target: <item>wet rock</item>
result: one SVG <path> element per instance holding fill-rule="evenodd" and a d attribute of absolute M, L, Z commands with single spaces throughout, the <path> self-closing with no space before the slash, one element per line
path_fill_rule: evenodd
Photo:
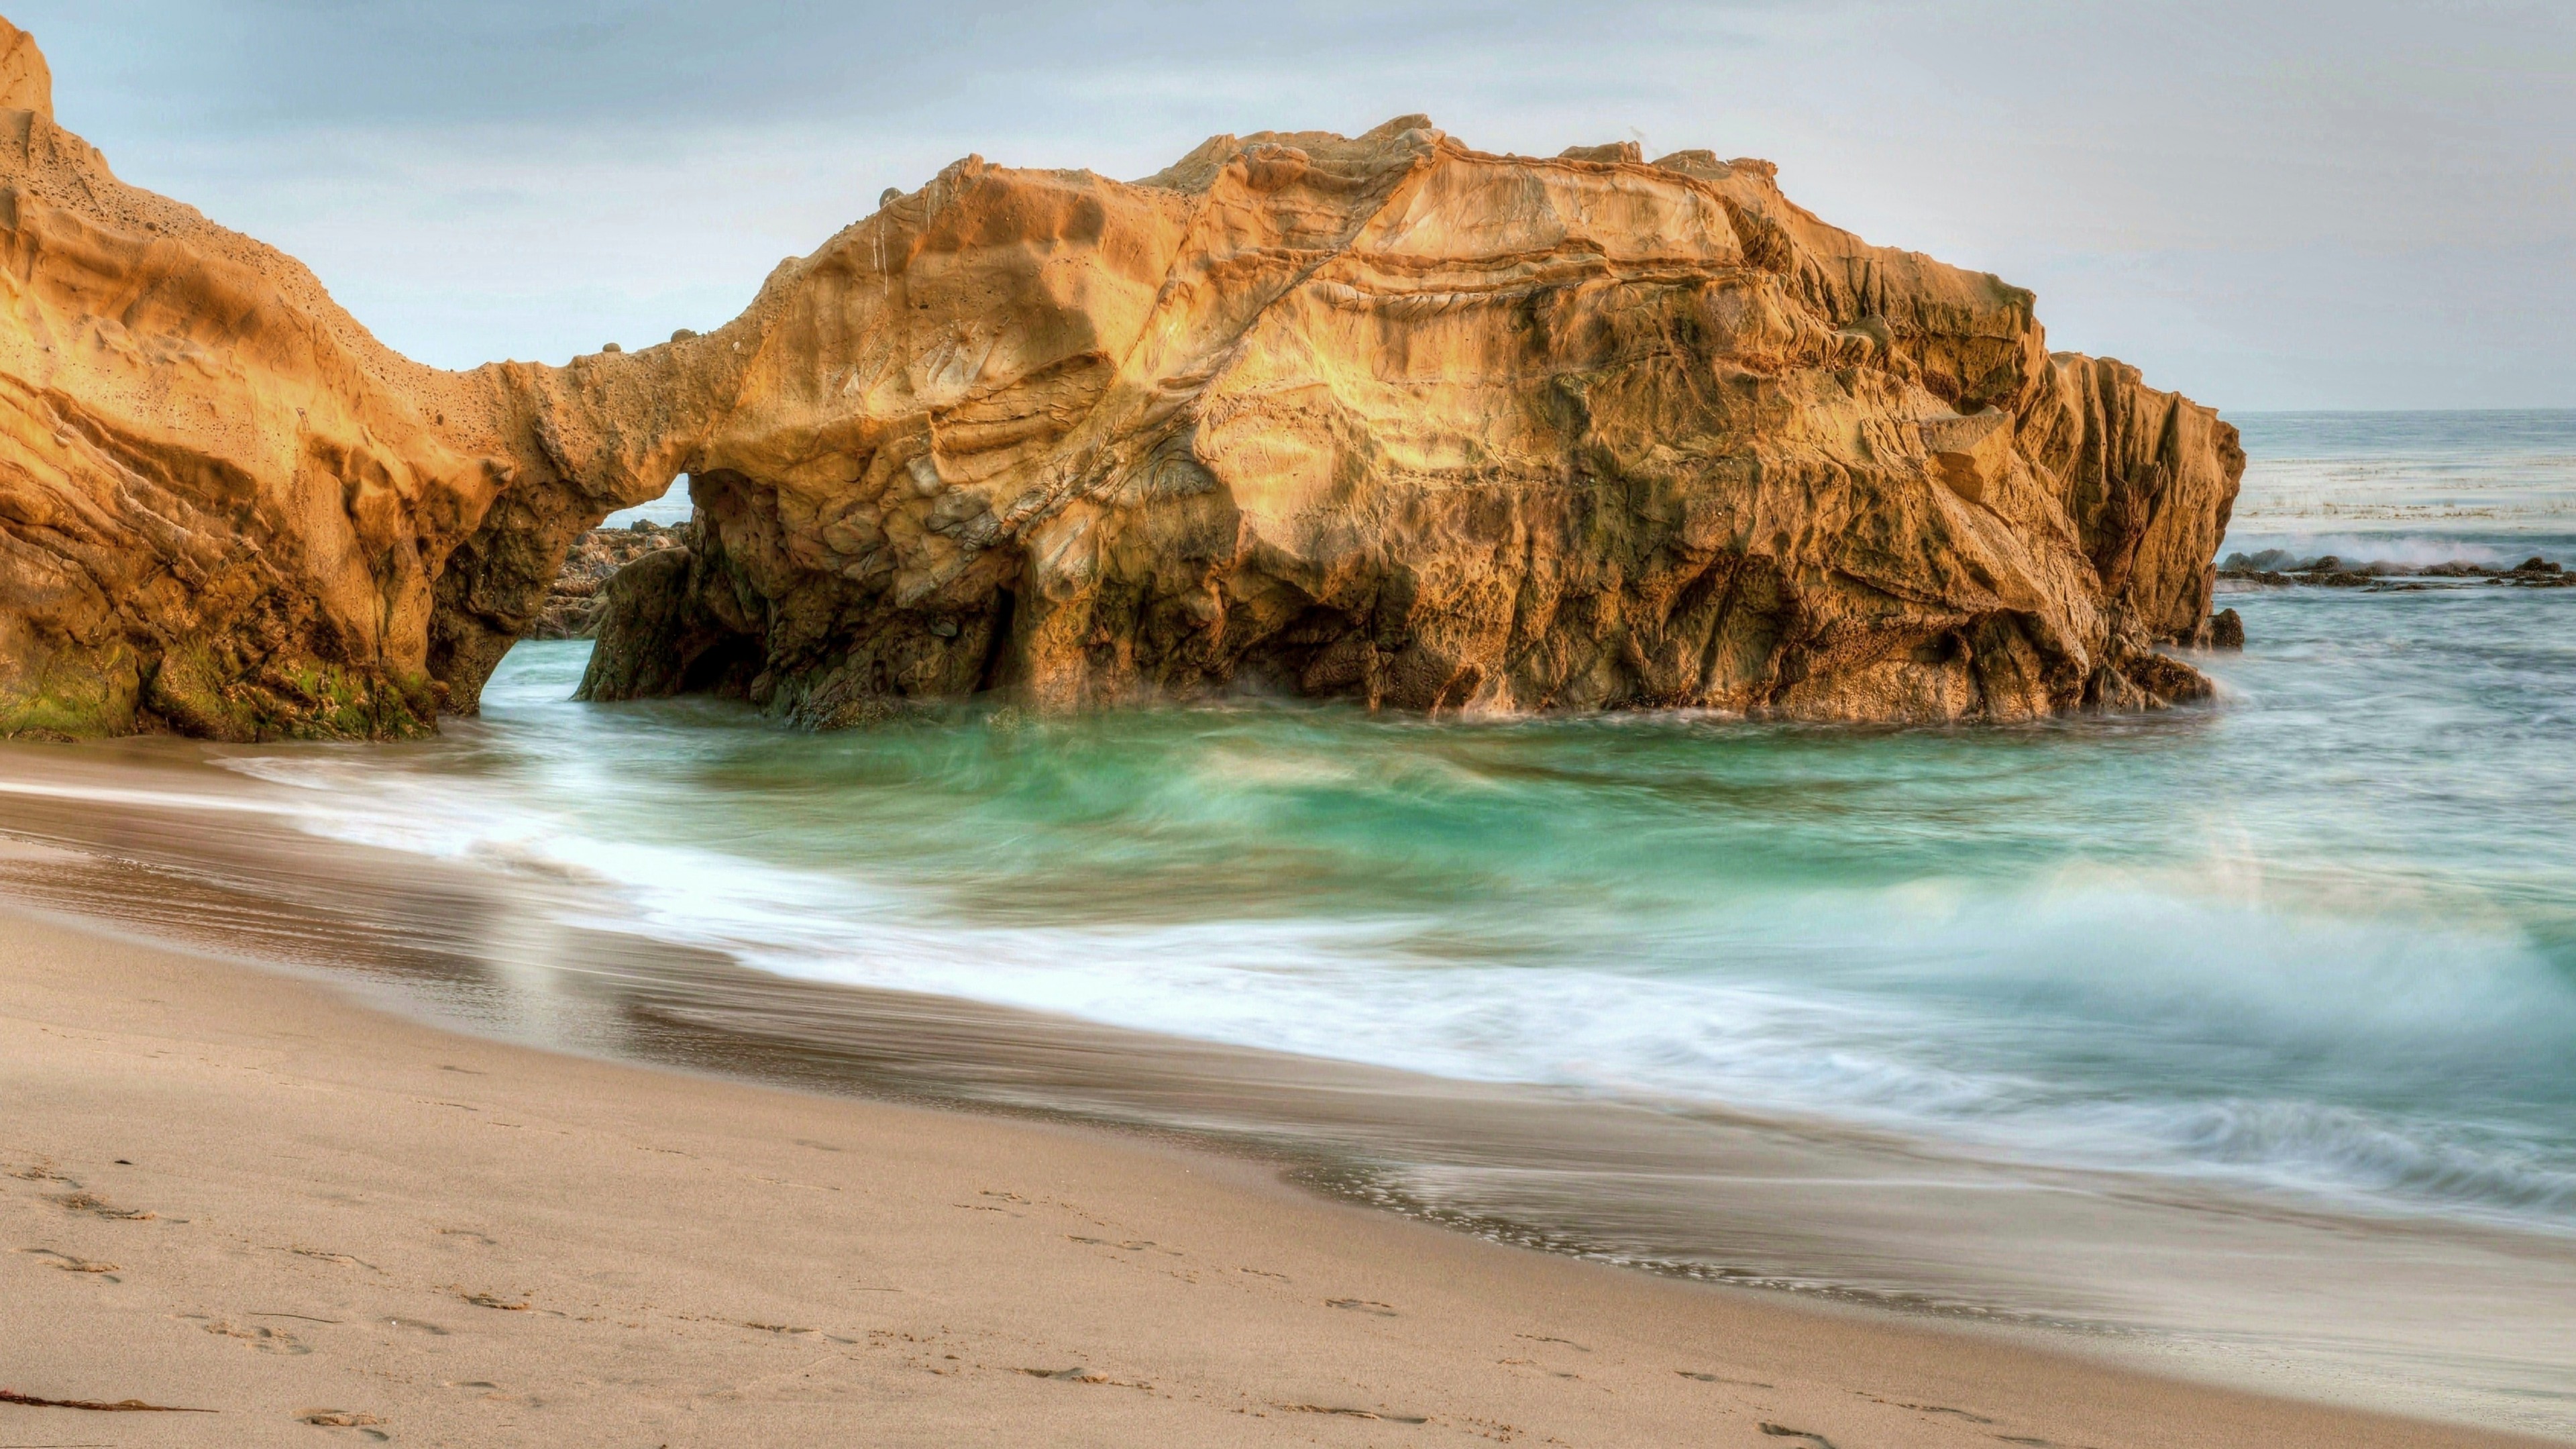
<path fill-rule="evenodd" d="M 682 546 L 685 529 L 680 526 L 664 527 L 640 520 L 629 527 L 594 529 L 578 538 L 567 553 L 563 565 L 526 637 L 538 639 L 595 638 L 599 614 L 605 602 L 604 587 L 613 575 L 645 554 Z"/>
<path fill-rule="evenodd" d="M 2126 712 L 2205 700 L 2215 695 L 2212 681 L 2187 665 L 2162 654 L 2145 654 L 2131 661 L 2126 668 L 2116 672 L 2106 669 L 2097 680 L 2095 707 Z"/>
<path fill-rule="evenodd" d="M 2251 555 L 2241 551 L 2229 554 L 2215 573 L 2221 585 L 2279 587 L 2302 586 L 2370 589 L 2375 592 L 2426 592 L 2436 586 L 2391 580 L 2456 580 L 2483 579 L 2490 583 L 2534 587 L 2557 587 L 2576 582 L 2576 575 L 2567 574 L 2559 564 L 2537 555 L 2510 569 L 2460 560 L 2424 565 L 2377 561 L 2354 565 L 2331 555 L 2301 561 L 2285 550 L 2269 549 Z"/>
<path fill-rule="evenodd" d="M 2245 644 L 2245 632 L 2242 618 L 2235 608 L 2225 608 L 2215 612 L 2210 619 L 2207 638 L 2208 647 L 2227 650 L 2241 650 Z"/>
<path fill-rule="evenodd" d="M 744 696 L 759 665 L 741 646 L 742 621 L 709 611 L 702 574 L 707 566 L 686 545 L 650 551 L 617 572 L 604 585 L 594 648 L 576 697 L 583 699 L 632 699 L 702 692 Z"/>
<path fill-rule="evenodd" d="M 2536 555 L 2499 576 L 2497 581 L 2521 587 L 2555 588 L 2576 585 L 2576 575 L 2566 571 L 2561 564 Z"/>

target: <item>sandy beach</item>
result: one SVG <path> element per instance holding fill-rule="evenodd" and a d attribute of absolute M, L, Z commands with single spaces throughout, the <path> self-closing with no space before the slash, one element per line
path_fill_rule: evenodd
<path fill-rule="evenodd" d="M 1001 5 L 7 0 L 0 52 L 0 1446 L 1545 1445 L 1714 1449 L 2576 1448 L 2576 654 L 2576 268 L 2576 6 L 1924 5 Z"/>
<path fill-rule="evenodd" d="M 1258 1163 L 1107 1131 L 785 1092 L 573 1058 L 447 1034 L 359 1007 L 303 981 L 21 914 L 0 915 L 0 1275 L 0 1387 L 31 1399 L 145 1403 L 211 1413 L 115 1412 L 0 1404 L 0 1443 L 125 1445 L 313 1443 L 317 1436 L 430 1444 L 1083 1443 L 2082 1445 L 2473 1445 L 2538 1441 L 2305 1405 L 2146 1376 L 1999 1333 L 1658 1278 L 1512 1248 L 1309 1196 Z"/>

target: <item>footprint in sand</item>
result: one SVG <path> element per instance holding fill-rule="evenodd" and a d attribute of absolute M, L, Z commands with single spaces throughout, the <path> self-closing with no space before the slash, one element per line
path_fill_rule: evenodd
<path fill-rule="evenodd" d="M 1903 1402 L 1881 1399 L 1873 1395 L 1863 1395 L 1876 1402 L 1919 1413 L 1955 1416 L 1968 1422 L 1984 1425 L 1993 1425 L 1996 1420 L 1966 1410 L 1944 1406 Z"/>
<path fill-rule="evenodd" d="M 298 1246 L 283 1249 L 291 1254 L 346 1266 L 360 1267 L 380 1274 L 385 1271 L 373 1264 L 341 1252 Z"/>
<path fill-rule="evenodd" d="M 53 1201 L 70 1211 L 85 1213 L 104 1219 L 127 1221 L 145 1221 L 157 1219 L 158 1214 L 150 1211 L 116 1207 L 97 1195 L 86 1191 L 76 1191 L 54 1197 Z"/>
<path fill-rule="evenodd" d="M 1354 1298 L 1326 1299 L 1327 1306 L 1392 1318 L 1401 1315 L 1390 1305 L 1372 1300 L 1365 1300 Z"/>
<path fill-rule="evenodd" d="M 1151 1391 L 1153 1386 L 1145 1382 L 1118 1380 L 1098 1370 L 1078 1365 L 1059 1370 L 1023 1367 L 1016 1371 L 1022 1374 L 1042 1379 L 1085 1384 L 1102 1385 Z"/>
<path fill-rule="evenodd" d="M 1341 1407 L 1310 1404 L 1292 1404 L 1282 1403 L 1272 1405 L 1286 1412 L 1345 1417 L 1356 1419 L 1414 1425 L 1428 1423 L 1427 1417 L 1348 1407 Z"/>
<path fill-rule="evenodd" d="M 223 1320 L 212 1320 L 200 1324 L 207 1333 L 234 1338 L 259 1351 L 291 1356 L 300 1356 L 313 1352 L 312 1346 L 303 1343 L 289 1332 L 258 1325 L 238 1326 Z"/>
<path fill-rule="evenodd" d="M 391 1436 L 373 1427 L 384 1422 L 381 1418 L 368 1413 L 332 1408 L 309 1408 L 296 1411 L 291 1417 L 301 1422 L 319 1427 L 344 1428 L 356 1428 L 364 1438 L 377 1442 L 388 1442 Z"/>
<path fill-rule="evenodd" d="M 1186 1256 L 1178 1251 L 1162 1247 L 1150 1240 L 1112 1240 L 1095 1237 L 1067 1234 L 1067 1240 L 1080 1244 L 1105 1247 L 1130 1252 L 1154 1251 L 1174 1256 Z"/>
<path fill-rule="evenodd" d="M 17 1252 L 53 1260 L 50 1265 L 60 1270 L 87 1275 L 95 1275 L 96 1281 L 111 1283 L 122 1282 L 118 1276 L 119 1264 L 93 1261 L 45 1248 L 20 1248 Z"/>

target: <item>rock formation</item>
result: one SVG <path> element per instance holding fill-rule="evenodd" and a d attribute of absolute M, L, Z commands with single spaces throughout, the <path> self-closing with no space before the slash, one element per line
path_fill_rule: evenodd
<path fill-rule="evenodd" d="M 523 636 L 534 639 L 587 639 L 595 637 L 609 581 L 625 568 L 650 553 L 681 546 L 685 529 L 639 521 L 627 527 L 592 529 L 573 542 L 536 618 Z"/>
<path fill-rule="evenodd" d="M 2576 587 L 2576 574 L 2559 563 L 2537 554 L 2510 568 L 2460 559 L 2431 564 L 2391 561 L 2347 561 L 2332 555 L 2303 559 L 2284 549 L 2270 548 L 2255 554 L 2233 553 L 2217 567 L 2221 588 L 2233 586 L 2291 587 L 2298 586 L 2420 592 L 2475 579 L 2487 584 L 2534 588 Z"/>
<path fill-rule="evenodd" d="M 1005 687 L 1047 708 L 1258 689 L 1429 710 L 1680 705 L 1842 720 L 2007 718 L 2195 693 L 2198 677 L 2150 651 L 2204 626 L 2215 554 L 2242 464 L 2232 428 L 2111 362 L 2047 354 L 2028 293 L 1912 254 L 1868 247 L 1786 201 L 1766 164 L 1598 147 L 1547 160 L 1483 155 L 1408 117 L 1356 139 L 1319 134 L 1220 137 L 1144 183 L 960 163 L 779 273 L 750 318 L 710 340 L 753 359 L 684 456 L 701 516 L 696 547 L 618 583 L 586 690 L 592 698 L 722 688 L 815 724 L 862 716 L 886 702 Z"/>
<path fill-rule="evenodd" d="M 649 500 L 686 472 L 698 511 L 686 548 L 651 553 L 612 581 L 587 696 L 726 690 L 816 726 L 991 689 L 1046 709 L 1247 691 L 1344 696 L 1404 709 L 1513 710 L 1685 705 L 1818 720 L 1953 720 L 2162 703 L 2206 686 L 2153 647 L 2206 629 L 2214 557 L 2243 464 L 2233 428 L 2114 362 L 2047 353 L 2028 292 L 1834 230 L 1784 198 L 1767 163 L 1594 146 L 1544 160 L 1476 153 L 1413 116 L 1350 139 L 1316 132 L 1217 138 L 1143 182 L 961 162 L 774 273 L 740 319 L 648 349 L 448 374 L 381 347 L 294 261 L 116 179 L 47 113 L 42 57 L 13 30 L 1 40 L 0 235 L 10 314 L 0 325 L 0 729 L 98 733 L 159 725 L 219 737 L 412 734 L 473 703 L 499 655 L 538 620 L 568 544 L 613 508 Z"/>
<path fill-rule="evenodd" d="M 569 540 L 614 507 L 660 491 L 643 485 L 596 497 L 548 466 L 542 418 L 526 412 L 505 368 L 455 375 L 408 362 L 364 332 L 301 265 L 176 203 L 118 182 L 99 153 L 53 122 L 47 68 L 31 39 L 0 21 L 0 728 L 0 733 L 109 734 L 156 726 L 217 738 L 402 736 L 430 730 L 438 708 L 471 708 L 484 674 L 534 611 Z"/>

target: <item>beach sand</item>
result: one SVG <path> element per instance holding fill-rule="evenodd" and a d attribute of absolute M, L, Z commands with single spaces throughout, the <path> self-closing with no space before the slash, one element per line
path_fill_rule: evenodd
<path fill-rule="evenodd" d="M 2007 1332 L 1673 1280 L 1509 1247 L 1317 1197 L 1282 1181 L 1276 1165 L 1102 1129 L 796 1093 L 497 1045 L 377 1013 L 299 979 L 0 909 L 0 1387 L 37 1399 L 144 1402 L 212 1413 L 101 1412 L 0 1402 L 0 1444 L 907 1445 L 1524 1444 L 1751 1446 L 2442 1446 L 2539 1442 L 2164 1380 Z"/>

